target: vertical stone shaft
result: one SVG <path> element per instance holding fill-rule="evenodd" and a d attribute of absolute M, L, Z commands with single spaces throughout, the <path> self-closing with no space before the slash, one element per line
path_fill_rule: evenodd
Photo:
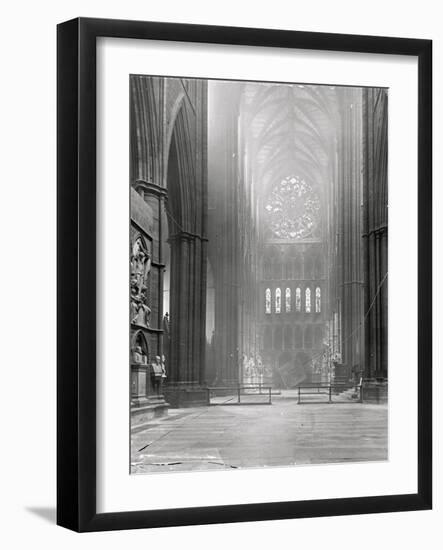
<path fill-rule="evenodd" d="M 374 377 L 387 377 L 387 324 L 388 320 L 387 303 L 388 242 L 387 231 L 387 184 L 387 91 L 383 89 L 375 89 L 369 88 L 364 91 L 364 129 L 366 148 L 363 177 L 364 199 L 363 203 L 364 215 L 364 225 L 363 229 L 365 273 L 365 310 L 366 314 L 365 333 L 365 376 L 369 378 Z"/>
<path fill-rule="evenodd" d="M 341 136 L 339 148 L 339 161 L 340 233 L 341 264 L 339 278 L 341 287 L 342 351 L 342 363 L 349 369 L 361 368 L 361 352 L 362 348 L 361 327 L 362 317 L 361 312 L 362 298 L 361 229 L 361 122 L 362 115 L 361 91 L 357 89 L 346 89 L 341 110 Z"/>

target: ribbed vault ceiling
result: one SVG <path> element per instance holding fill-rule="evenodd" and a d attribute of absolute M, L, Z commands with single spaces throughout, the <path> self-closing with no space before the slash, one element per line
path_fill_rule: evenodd
<path fill-rule="evenodd" d="M 334 150 L 337 115 L 337 95 L 335 87 L 310 85 L 251 83 L 245 86 L 243 97 L 242 114 L 245 118 L 245 126 L 248 130 L 247 141 L 253 164 L 255 182 L 259 188 L 258 193 L 266 193 L 273 184 L 280 178 L 293 174 L 303 177 L 316 186 L 321 186 L 327 178 L 329 163 Z"/>

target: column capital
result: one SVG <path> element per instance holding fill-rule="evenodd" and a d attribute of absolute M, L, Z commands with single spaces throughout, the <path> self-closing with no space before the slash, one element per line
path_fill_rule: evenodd
<path fill-rule="evenodd" d="M 153 182 L 148 181 L 140 179 L 136 179 L 132 184 L 132 185 L 136 191 L 142 190 L 146 193 L 155 196 L 160 200 L 163 198 L 167 198 L 168 193 L 167 189 Z"/>

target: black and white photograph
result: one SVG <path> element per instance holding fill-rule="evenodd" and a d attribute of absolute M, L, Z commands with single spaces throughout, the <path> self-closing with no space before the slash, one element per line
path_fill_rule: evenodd
<path fill-rule="evenodd" d="M 130 241 L 128 245 L 128 300 L 130 343 L 128 367 L 130 419 L 130 474 L 142 474 L 388 461 L 388 402 L 388 88 L 330 85 L 326 83 L 241 81 L 131 74 L 129 78 L 129 144 Z"/>
<path fill-rule="evenodd" d="M 378 0 L 360 8 L 352 0 L 259 3 L 251 0 L 210 3 L 201 0 L 156 2 L 87 0 L 6 3 L 3 30 L 2 130 L 5 136 L 2 164 L 2 333 L 1 548 L 23 550 L 44 541 L 45 550 L 139 549 L 180 550 L 272 549 L 277 545 L 335 550 L 436 549 L 441 539 L 443 484 L 438 482 L 443 446 L 442 354 L 443 306 L 443 215 L 443 155 L 443 110 L 434 97 L 443 97 L 443 33 L 438 2 L 430 0 L 404 7 Z"/>

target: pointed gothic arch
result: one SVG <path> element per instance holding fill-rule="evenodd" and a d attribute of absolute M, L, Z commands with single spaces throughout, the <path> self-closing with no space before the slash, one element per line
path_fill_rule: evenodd
<path fill-rule="evenodd" d="M 170 364 L 168 386 L 171 387 L 178 383 L 200 384 L 204 381 L 206 341 L 206 299 L 207 257 L 205 233 L 205 218 L 200 207 L 207 194 L 205 173 L 196 169 L 196 158 L 193 146 L 193 129 L 195 125 L 195 116 L 189 112 L 189 106 L 182 100 L 175 116 L 172 128 L 166 166 L 166 184 L 168 195 L 166 206 L 170 251 Z"/>
<path fill-rule="evenodd" d="M 143 330 L 137 330 L 132 334 L 131 339 L 131 349 L 134 350 L 139 346 L 142 350 L 144 354 L 147 358 L 147 363 L 148 365 L 151 359 L 149 345 Z"/>

